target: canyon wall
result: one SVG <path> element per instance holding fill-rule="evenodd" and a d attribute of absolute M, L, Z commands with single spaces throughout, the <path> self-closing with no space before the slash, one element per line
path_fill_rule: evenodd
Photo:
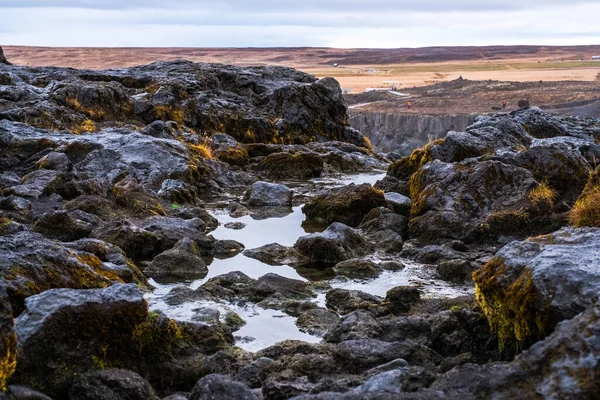
<path fill-rule="evenodd" d="M 416 148 L 422 146 L 431 140 L 445 137 L 448 131 L 463 131 L 474 122 L 476 115 L 463 114 L 451 115 L 426 115 L 370 112 L 364 111 L 355 111 L 349 110 L 350 116 L 349 121 L 352 127 L 358 130 L 368 137 L 377 151 L 384 152 L 398 151 L 401 155 L 408 155 Z"/>

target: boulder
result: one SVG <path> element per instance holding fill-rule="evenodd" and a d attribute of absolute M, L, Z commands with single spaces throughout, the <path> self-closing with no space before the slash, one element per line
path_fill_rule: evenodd
<path fill-rule="evenodd" d="M 598 362 L 600 358 L 599 336 L 600 306 L 596 300 L 583 312 L 571 320 L 560 323 L 555 332 L 544 340 L 536 343 L 529 349 L 518 355 L 514 361 L 509 363 L 494 363 L 485 365 L 467 364 L 453 369 L 433 384 L 432 389 L 436 392 L 448 397 L 460 395 L 460 398 L 487 398 L 491 396 L 497 399 L 536 398 L 594 399 L 600 389 L 599 383 Z"/>
<path fill-rule="evenodd" d="M 40 159 L 36 164 L 36 169 L 44 169 L 55 170 L 61 172 L 70 172 L 73 168 L 73 166 L 67 155 L 63 153 L 52 151 Z"/>
<path fill-rule="evenodd" d="M 70 213 L 66 211 L 57 211 L 55 212 L 43 214 L 36 222 L 34 226 L 34 231 L 40 233 L 49 238 L 67 242 L 70 241 L 74 241 L 86 237 L 91 233 L 94 226 L 92 223 L 75 218 L 78 216 L 77 213 Z"/>
<path fill-rule="evenodd" d="M 524 348 L 548 335 L 560 321 L 572 318 L 587 308 L 598 295 L 600 288 L 600 271 L 597 267 L 600 257 L 600 228 L 564 228 L 555 233 L 526 240 L 512 242 L 497 252 L 495 257 L 482 268 L 473 274 L 477 292 L 477 298 L 492 328 L 498 335 L 500 346 L 510 350 Z"/>
<path fill-rule="evenodd" d="M 518 213 L 531 204 L 528 195 L 537 185 L 530 171 L 523 168 L 505 164 L 497 161 L 476 162 L 473 158 L 460 163 L 448 164 L 436 160 L 422 167 L 411 179 L 411 194 L 413 205 L 411 211 L 410 231 L 413 237 L 429 240 L 450 239 L 470 240 L 479 235 L 484 223 L 491 224 L 502 215 L 513 212 L 518 219 Z"/>
<path fill-rule="evenodd" d="M 92 247 L 82 251 L 76 250 L 58 242 L 46 239 L 39 234 L 27 232 L 20 232 L 10 236 L 0 236 L 0 272 L 16 316 L 23 311 L 24 301 L 27 297 L 55 288 L 72 288 L 83 289 L 104 287 L 114 282 L 138 282 L 142 287 L 146 285 L 145 278 L 140 276 L 134 265 L 129 265 L 125 259 L 113 261 L 124 264 L 118 265 L 108 260 L 102 261 L 96 254 L 86 251 L 91 250 L 100 254 L 105 250 L 109 250 L 105 243 L 101 242 Z"/>
<path fill-rule="evenodd" d="M 316 308 L 304 312 L 297 318 L 296 323 L 300 330 L 309 333 L 309 334 L 322 337 L 327 331 L 339 322 L 339 317 L 334 313 L 326 309 L 320 308 Z"/>
<path fill-rule="evenodd" d="M 231 400 L 258 400 L 254 393 L 245 385 L 239 382 L 233 380 L 229 377 L 223 375 L 213 374 L 204 377 L 198 381 L 192 390 L 188 398 L 190 400 L 210 400 L 214 399 Z"/>
<path fill-rule="evenodd" d="M 195 242 L 186 237 L 177 242 L 173 248 L 162 253 L 155 257 L 147 268 L 144 269 L 144 273 L 148 276 L 153 278 L 159 282 L 163 282 L 187 280 L 188 281 L 204 278 L 208 273 L 208 269 Z"/>
<path fill-rule="evenodd" d="M 410 198 L 399 193 L 391 192 L 387 192 L 384 196 L 387 203 L 395 212 L 401 215 L 408 216 L 410 212 L 412 206 L 412 202 Z"/>
<path fill-rule="evenodd" d="M 119 400 L 123 399 L 134 400 L 159 400 L 153 389 L 147 381 L 139 375 L 131 371 L 113 368 L 109 368 L 104 370 L 87 373 L 76 378 L 69 390 L 69 400 Z"/>
<path fill-rule="evenodd" d="M 351 184 L 347 186 L 330 190 L 328 193 L 317 197 L 305 205 L 302 210 L 306 216 L 308 221 L 324 224 L 330 224 L 334 222 L 340 222 L 352 227 L 357 227 L 362 221 L 365 216 L 373 209 L 387 204 L 383 192 L 373 188 L 370 184 L 365 184 L 359 185 Z"/>
<path fill-rule="evenodd" d="M 243 201 L 248 205 L 253 207 L 270 206 L 282 206 L 292 207 L 292 199 L 293 193 L 286 185 L 263 182 L 255 182 L 247 192 L 245 193 Z"/>
<path fill-rule="evenodd" d="M 291 265 L 300 263 L 302 258 L 296 248 L 283 246 L 276 243 L 272 243 L 255 249 L 244 250 L 243 254 L 247 257 L 252 258 L 260 261 L 265 264 L 277 266 L 278 265 Z"/>
<path fill-rule="evenodd" d="M 216 133 L 210 136 L 210 146 L 212 155 L 219 160 L 227 163 L 233 166 L 243 167 L 247 165 L 249 160 L 249 156 L 247 150 L 243 147 L 231 136 L 221 133 Z"/>
<path fill-rule="evenodd" d="M 326 307 L 340 314 L 347 314 L 359 309 L 368 309 L 377 305 L 384 300 L 380 297 L 356 290 L 336 289 L 331 289 L 326 294 Z"/>
<path fill-rule="evenodd" d="M 140 373 L 160 390 L 178 390 L 198 374 L 198 366 L 192 360 L 202 354 L 211 353 L 229 346 L 233 340 L 230 334 L 218 326 L 178 324 L 158 314 L 149 314 L 146 302 L 137 285 L 122 285 L 118 284 L 104 289 L 87 290 L 53 289 L 27 299 L 26 309 L 16 321 L 18 344 L 17 368 L 14 377 L 15 381 L 28 385 L 32 385 L 55 398 L 66 398 L 68 390 L 75 378 L 89 372 L 115 365 Z M 52 364 L 42 361 L 52 359 Z M 184 357 L 180 362 L 178 357 Z"/>
<path fill-rule="evenodd" d="M 362 339 L 358 340 L 347 340 L 337 345 L 334 355 L 337 361 L 347 366 L 348 370 L 356 373 L 360 373 L 372 368 L 399 358 L 404 359 L 413 365 L 419 365 L 428 367 L 432 367 L 442 361 L 441 358 L 437 353 L 426 347 L 418 344 L 408 339 L 401 342 L 397 342 L 391 343 L 373 339 Z"/>
<path fill-rule="evenodd" d="M 463 283 L 467 280 L 471 280 L 472 274 L 477 268 L 469 261 L 460 259 L 451 260 L 442 262 L 436 266 L 436 270 L 441 279 L 445 281 L 457 283 Z"/>
<path fill-rule="evenodd" d="M 357 231 L 341 223 L 335 222 L 328 227 L 323 233 L 315 233 L 305 236 L 299 238 L 293 247 L 311 263 L 315 265 L 330 265 L 353 258 L 364 257 L 371 251 L 371 247 Z"/>
<path fill-rule="evenodd" d="M 307 179 L 320 177 L 323 172 L 324 166 L 322 157 L 313 153 L 275 153 L 269 155 L 253 167 L 253 171 L 266 178 L 273 179 Z"/>
<path fill-rule="evenodd" d="M 365 259 L 350 259 L 336 264 L 333 269 L 336 274 L 352 278 L 362 279 L 377 278 L 382 273 L 382 269 L 376 264 L 373 261 Z"/>
<path fill-rule="evenodd" d="M 416 287 L 406 286 L 399 286 L 389 290 L 386 294 L 385 301 L 390 309 L 394 314 L 399 314 L 408 312 L 410 309 L 412 304 L 417 303 L 421 300 L 420 293 Z"/>
<path fill-rule="evenodd" d="M 330 343 L 340 343 L 348 340 L 371 339 L 377 337 L 382 333 L 382 329 L 381 325 L 370 312 L 360 309 L 346 316 L 335 325 L 331 326 L 324 337 L 324 341 Z"/>

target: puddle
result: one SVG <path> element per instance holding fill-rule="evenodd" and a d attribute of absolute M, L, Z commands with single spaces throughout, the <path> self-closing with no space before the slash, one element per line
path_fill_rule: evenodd
<path fill-rule="evenodd" d="M 218 310 L 223 318 L 228 311 L 234 311 L 248 323 L 233 334 L 238 338 L 236 345 L 248 351 L 257 351 L 284 340 L 301 340 L 314 343 L 319 342 L 320 338 L 300 332 L 295 323 L 295 318 L 278 311 L 265 309 L 251 304 L 242 307 L 225 302 L 219 303 L 204 301 L 195 301 L 176 306 L 168 306 L 162 299 L 174 288 L 180 286 L 187 286 L 195 290 L 209 279 L 229 272 L 240 271 L 252 278 L 256 279 L 269 273 L 275 273 L 284 277 L 306 281 L 295 269 L 289 266 L 271 266 L 240 254 L 235 257 L 223 260 L 216 259 L 209 266 L 209 274 L 203 279 L 185 283 L 163 285 L 150 281 L 156 288 L 154 292 L 146 296 L 151 309 L 164 312 L 170 318 L 181 321 L 191 321 L 199 308 L 207 307 Z M 215 238 L 235 240 L 244 244 L 247 249 L 257 248 L 270 243 L 278 243 L 285 246 L 292 246 L 299 237 L 308 234 L 301 226 L 305 218 L 299 206 L 290 209 L 288 214 L 283 213 L 271 218 L 261 219 L 257 216 L 246 216 L 234 219 L 223 210 L 214 210 L 213 213 L 220 223 L 219 227 L 211 233 Z M 426 297 L 438 298 L 443 297 L 456 297 L 470 293 L 474 290 L 466 286 L 451 286 L 446 282 L 438 281 L 427 276 L 420 264 L 402 260 L 407 267 L 401 271 L 386 271 L 377 279 L 365 281 L 334 279 L 330 281 L 332 287 L 353 290 L 359 290 L 383 297 L 390 288 L 403 285 L 413 285 L 419 287 Z M 373 184 L 384 176 L 384 172 L 313 179 L 311 183 L 331 187 L 341 186 L 353 183 L 359 184 L 366 183 Z M 224 225 L 231 222 L 240 222 L 246 225 L 242 230 L 226 229 Z M 324 307 L 325 294 L 321 294 L 313 301 Z M 313 274 L 297 269 L 307 277 Z"/>

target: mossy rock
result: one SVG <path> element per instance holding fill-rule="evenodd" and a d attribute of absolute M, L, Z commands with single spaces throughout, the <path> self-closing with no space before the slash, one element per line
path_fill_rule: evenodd
<path fill-rule="evenodd" d="M 524 266 L 511 269 L 506 266 L 504 259 L 498 257 L 489 261 L 485 266 L 473 273 L 473 280 L 476 286 L 476 297 L 486 316 L 492 330 L 497 334 L 501 350 L 515 353 L 544 337 L 552 326 L 547 308 L 537 304 L 536 293 L 532 278 L 532 271 Z"/>
<path fill-rule="evenodd" d="M 195 325 L 175 322 L 158 313 L 149 312 L 141 291 L 134 285 L 115 285 L 103 290 L 76 290 L 64 289 L 48 291 L 27 300 L 27 310 L 19 320 L 16 327 L 20 347 L 17 366 L 13 381 L 43 392 L 55 398 L 65 398 L 69 387 L 75 378 L 87 372 L 109 368 L 122 368 L 136 372 L 149 381 L 155 389 L 162 391 L 188 390 L 199 377 L 202 357 L 230 347 L 233 342 L 231 334 L 220 326 Z M 178 364 L 180 357 L 198 360 L 195 365 Z"/>
<path fill-rule="evenodd" d="M 552 234 L 535 237 L 522 241 L 514 241 L 505 246 L 485 266 L 474 273 L 473 278 L 476 288 L 476 297 L 492 328 L 498 335 L 500 347 L 507 352 L 518 351 L 549 335 L 559 321 L 572 318 L 590 306 L 598 294 L 600 286 L 600 272 L 597 261 L 600 257 L 600 228 L 564 228 Z"/>
<path fill-rule="evenodd" d="M 231 165 L 236 166 L 243 167 L 247 165 L 249 161 L 249 156 L 247 150 L 240 146 L 235 147 L 231 147 L 221 151 L 216 152 L 215 156 L 219 160 L 227 163 Z"/>
<path fill-rule="evenodd" d="M 443 143 L 445 139 L 440 139 L 427 144 L 421 148 L 414 150 L 410 156 L 404 157 L 393 163 L 388 168 L 387 175 L 403 181 L 409 180 L 414 173 L 422 166 L 429 162 L 434 160 L 435 158 L 432 152 L 432 148 Z"/>
<path fill-rule="evenodd" d="M 302 210 L 305 215 L 306 213 L 308 223 L 319 223 L 328 225 L 334 222 L 340 222 L 352 227 L 358 227 L 365 217 L 373 208 L 384 207 L 387 205 L 383 192 L 367 184 L 358 185 L 352 184 L 344 187 L 331 190 L 329 193 L 319 196 L 305 205 Z"/>

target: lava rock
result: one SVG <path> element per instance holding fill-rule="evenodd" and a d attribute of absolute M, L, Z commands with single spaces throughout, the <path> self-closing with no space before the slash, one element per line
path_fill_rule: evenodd
<path fill-rule="evenodd" d="M 363 279 L 376 278 L 382 273 L 382 269 L 372 261 L 363 259 L 350 259 L 336 264 L 333 269 L 336 274 L 345 276 L 351 278 Z"/>
<path fill-rule="evenodd" d="M 284 185 L 265 182 L 255 182 L 247 192 L 245 193 L 243 201 L 250 206 L 254 207 L 269 206 L 287 206 L 291 207 L 293 194 L 291 190 Z"/>
<path fill-rule="evenodd" d="M 155 257 L 148 267 L 144 269 L 144 273 L 148 276 L 160 282 L 165 281 L 175 281 L 201 279 L 205 277 L 208 273 L 208 269 L 195 242 L 186 237 L 177 242 L 173 248 L 162 253 Z"/>
<path fill-rule="evenodd" d="M 131 371 L 119 369 L 110 368 L 101 371 L 97 371 L 88 373 L 76 378 L 69 390 L 69 400 L 119 400 L 123 399 L 136 400 L 159 400 L 153 389 L 147 381 L 137 374 Z"/>
<path fill-rule="evenodd" d="M 189 396 L 189 400 L 209 400 L 213 399 L 232 400 L 258 400 L 250 388 L 243 384 L 223 375 L 213 374 L 204 377 L 198 381 L 192 390 Z"/>
<path fill-rule="evenodd" d="M 419 302 L 421 300 L 419 292 L 417 288 L 409 286 L 399 286 L 389 290 L 386 294 L 385 301 L 390 309 L 394 314 L 407 313 L 410 309 L 412 304 Z"/>
<path fill-rule="evenodd" d="M 298 264 L 302 258 L 298 251 L 292 247 L 288 247 L 273 243 L 254 249 L 249 249 L 244 251 L 243 254 L 247 257 L 255 259 L 269 265 L 289 265 Z"/>
<path fill-rule="evenodd" d="M 307 221 L 329 224 L 335 222 L 339 222 L 352 227 L 357 227 L 362 221 L 365 216 L 373 209 L 387 204 L 383 192 L 375 189 L 369 184 L 358 185 L 352 184 L 341 188 L 334 189 L 323 195 L 317 197 L 305 205 L 302 209 L 303 213 L 307 215 Z"/>
<path fill-rule="evenodd" d="M 311 234 L 298 239 L 293 247 L 310 262 L 316 265 L 323 265 L 334 264 L 348 259 L 362 257 L 368 254 L 372 248 L 357 231 L 343 224 L 337 222 L 330 225 L 324 232 Z"/>

